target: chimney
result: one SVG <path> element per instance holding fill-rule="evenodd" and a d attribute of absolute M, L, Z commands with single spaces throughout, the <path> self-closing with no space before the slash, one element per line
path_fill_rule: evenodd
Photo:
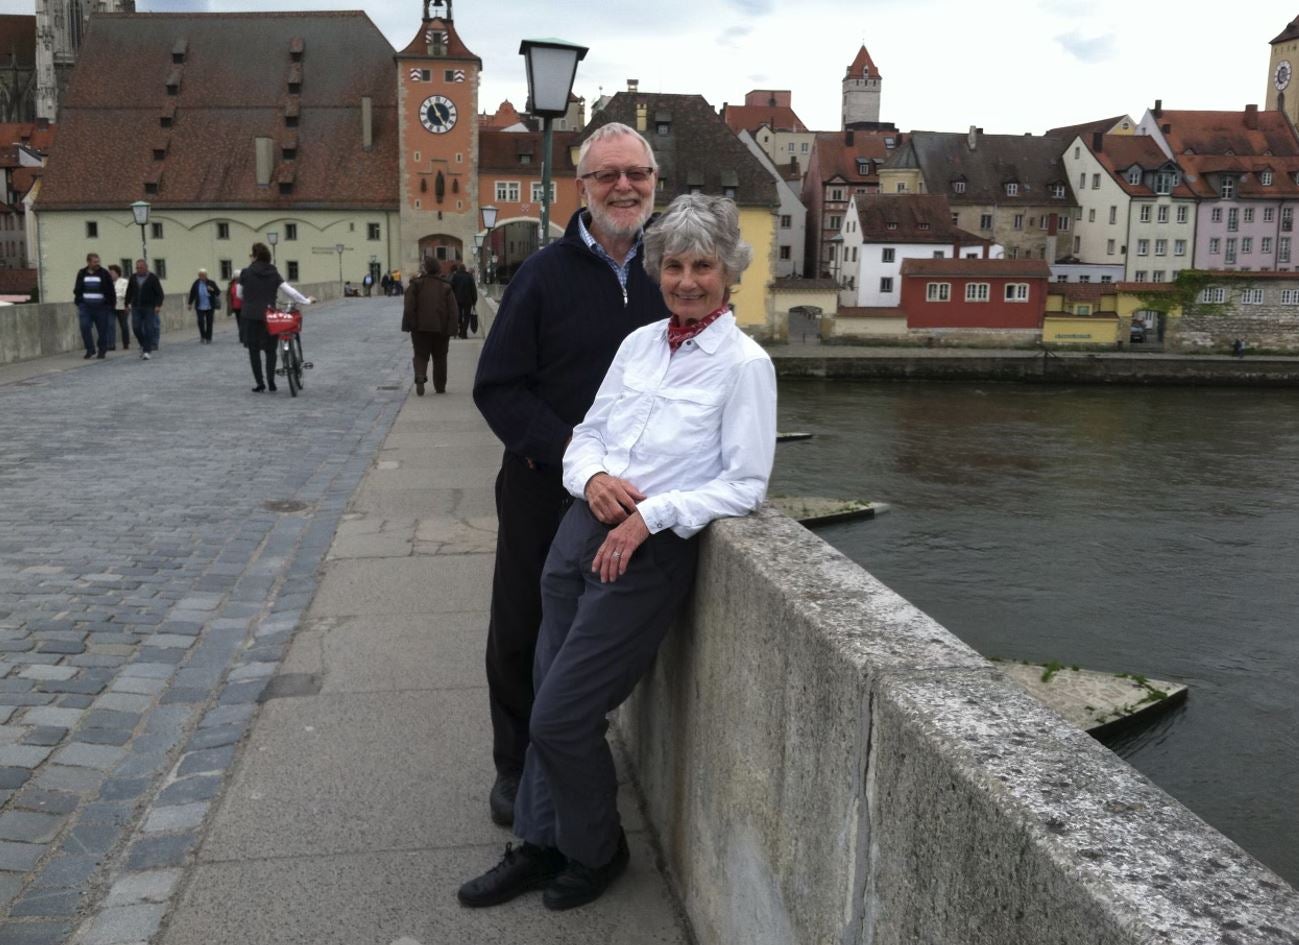
<path fill-rule="evenodd" d="M 271 178 L 274 167 L 274 140 L 269 137 L 255 137 L 255 156 L 256 182 L 258 187 L 268 187 L 271 182 Z"/>
<path fill-rule="evenodd" d="M 1155 118 L 1158 118 L 1162 116 L 1162 99 L 1156 99 L 1152 113 Z"/>
<path fill-rule="evenodd" d="M 844 137 L 845 144 L 848 146 L 853 146 L 855 138 L 854 131 L 852 130 L 846 130 Z"/>
<path fill-rule="evenodd" d="M 1102 132 L 1093 132 L 1092 139 L 1092 150 L 1098 153 L 1103 151 L 1103 138 L 1104 136 Z"/>
<path fill-rule="evenodd" d="M 630 93 L 638 93 L 639 80 L 630 78 L 627 81 L 627 91 Z"/>
<path fill-rule="evenodd" d="M 373 121 L 372 98 L 364 95 L 361 100 L 362 143 L 365 150 L 370 151 L 373 145 Z"/>
<path fill-rule="evenodd" d="M 1250 104 L 1245 106 L 1244 119 L 1244 125 L 1246 129 L 1253 130 L 1258 130 L 1258 108 L 1257 104 Z"/>
<path fill-rule="evenodd" d="M 969 126 L 968 139 L 968 148 L 972 151 L 977 149 L 978 136 L 979 130 L 975 125 Z"/>

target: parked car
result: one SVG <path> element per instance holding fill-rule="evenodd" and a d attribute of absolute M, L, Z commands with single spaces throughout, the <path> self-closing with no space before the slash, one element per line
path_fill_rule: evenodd
<path fill-rule="evenodd" d="M 1143 343 L 1146 339 L 1146 329 L 1144 325 L 1138 322 L 1132 322 L 1130 330 L 1130 343 Z"/>

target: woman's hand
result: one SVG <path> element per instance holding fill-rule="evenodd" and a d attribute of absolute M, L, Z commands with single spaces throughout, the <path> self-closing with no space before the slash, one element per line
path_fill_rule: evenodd
<path fill-rule="evenodd" d="M 650 533 L 638 511 L 628 516 L 622 523 L 610 531 L 596 553 L 593 560 L 592 573 L 599 573 L 602 583 L 611 583 L 626 572 L 630 560 L 638 547 L 649 537 Z"/>
<path fill-rule="evenodd" d="M 635 512 L 637 503 L 644 500 L 645 496 L 630 482 L 612 476 L 606 473 L 597 473 L 588 480 L 584 491 L 586 500 L 597 520 L 607 525 L 616 525 L 623 522 L 627 517 Z"/>

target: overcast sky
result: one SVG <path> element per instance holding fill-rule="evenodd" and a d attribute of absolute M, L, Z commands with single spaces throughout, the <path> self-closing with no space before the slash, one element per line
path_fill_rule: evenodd
<path fill-rule="evenodd" d="M 864 42 L 884 77 L 881 118 L 905 129 L 961 131 L 976 123 L 990 133 L 1023 133 L 1125 113 L 1137 118 L 1159 97 L 1171 109 L 1240 109 L 1250 102 L 1264 106 L 1271 41 L 1299 12 L 1296 0 L 1249 0 L 1235 7 L 1195 0 L 1173 6 L 1148 0 L 1027 0 L 1014 6 L 953 0 L 805 0 L 783 4 L 770 0 L 656 0 L 634 3 L 603 0 L 454 0 L 454 19 L 461 38 L 484 61 L 479 107 L 490 112 L 506 97 L 522 109 L 527 86 L 517 44 L 524 37 L 559 37 L 591 49 L 579 69 L 575 91 L 588 100 L 624 89 L 628 78 L 639 78 L 641 90 L 701 94 L 717 109 L 725 102 L 740 103 L 750 88 L 792 89 L 794 110 L 813 130 L 838 130 L 842 74 Z M 222 11 L 282 9 L 364 9 L 396 48 L 403 48 L 418 31 L 423 0 L 138 0 L 141 11 Z M 33 13 L 35 0 L 0 0 L 0 12 Z"/>

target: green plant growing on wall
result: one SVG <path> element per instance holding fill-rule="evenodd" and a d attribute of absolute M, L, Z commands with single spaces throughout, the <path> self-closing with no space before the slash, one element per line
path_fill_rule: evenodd
<path fill-rule="evenodd" d="M 1235 310 L 1230 301 L 1233 293 L 1254 285 L 1249 280 L 1234 278 L 1225 281 L 1220 273 L 1192 269 L 1181 271 L 1172 283 L 1161 283 L 1162 288 L 1140 293 L 1138 297 L 1143 308 L 1157 312 L 1165 318 L 1176 310 L 1185 315 L 1206 315 L 1213 316 L 1230 314 Z M 1200 301 L 1204 289 L 1213 287 L 1227 288 L 1227 301 L 1216 303 Z"/>

